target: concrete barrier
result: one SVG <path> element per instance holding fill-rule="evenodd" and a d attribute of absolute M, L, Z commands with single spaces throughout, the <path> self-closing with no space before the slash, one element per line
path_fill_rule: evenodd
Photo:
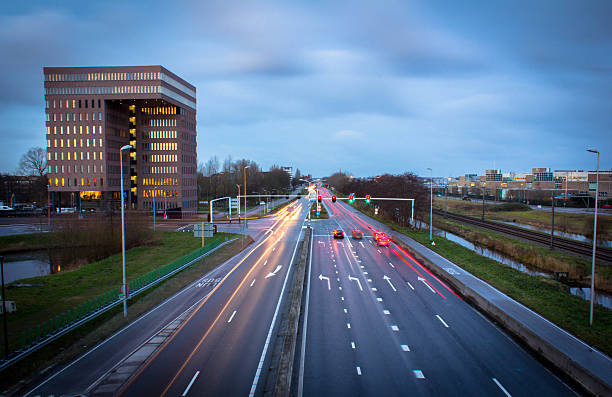
<path fill-rule="evenodd" d="M 291 299 L 289 302 L 288 315 L 283 343 L 282 345 L 273 396 L 278 397 L 282 396 L 286 397 L 290 396 L 293 367 L 295 360 L 295 350 L 297 341 L 298 325 L 300 316 L 302 297 L 305 279 L 305 271 L 309 253 L 310 241 L 312 237 L 312 228 L 307 228 L 303 242 L 299 259 L 295 271 Z"/>
<path fill-rule="evenodd" d="M 466 300 L 493 319 L 514 336 L 520 340 L 538 355 L 571 379 L 579 384 L 587 391 L 597 396 L 612 396 L 612 387 L 550 343 L 532 331 L 516 318 L 507 313 L 466 285 L 432 261 L 422 255 L 395 237 L 393 242 L 411 254 L 438 277 L 443 280 L 453 288 Z"/>

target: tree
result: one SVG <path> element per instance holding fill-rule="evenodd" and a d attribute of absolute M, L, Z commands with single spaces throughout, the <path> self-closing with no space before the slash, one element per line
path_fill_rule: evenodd
<path fill-rule="evenodd" d="M 42 148 L 38 147 L 31 148 L 21 157 L 18 168 L 20 173 L 24 175 L 31 176 L 44 176 L 47 168 L 45 152 Z"/>

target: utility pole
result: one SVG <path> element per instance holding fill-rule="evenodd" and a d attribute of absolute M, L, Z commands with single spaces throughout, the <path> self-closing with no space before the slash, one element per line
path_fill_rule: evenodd
<path fill-rule="evenodd" d="M 482 215 L 481 220 L 484 221 L 485 211 L 485 190 L 483 186 L 482 189 Z"/>
<path fill-rule="evenodd" d="M 595 294 L 595 287 L 594 283 L 595 277 L 595 263 L 596 253 L 597 231 L 597 224 L 598 190 L 598 182 L 599 160 L 599 151 L 593 149 L 589 149 L 586 151 L 597 154 L 596 186 L 595 203 L 594 225 L 593 236 L 592 266 L 591 283 L 590 317 L 590 324 L 592 327 L 593 319 L 594 302 Z"/>
<path fill-rule="evenodd" d="M 7 310 L 5 290 L 4 275 L 4 256 L 0 256 L 0 267 L 2 286 L 2 299 L 3 319 L 4 341 L 4 355 L 6 359 L 9 353 L 8 348 L 8 342 L 7 319 Z"/>
<path fill-rule="evenodd" d="M 555 203 L 554 191 L 553 189 L 552 196 L 552 208 L 551 206 L 552 215 L 551 230 L 550 247 L 551 251 L 553 249 L 554 239 L 554 229 Z"/>

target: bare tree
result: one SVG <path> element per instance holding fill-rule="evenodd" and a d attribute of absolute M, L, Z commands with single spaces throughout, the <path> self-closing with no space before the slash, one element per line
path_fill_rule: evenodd
<path fill-rule="evenodd" d="M 33 147 L 28 150 L 21 158 L 19 164 L 19 172 L 25 175 L 31 175 L 44 176 L 47 168 L 45 152 L 42 148 L 38 147 Z"/>

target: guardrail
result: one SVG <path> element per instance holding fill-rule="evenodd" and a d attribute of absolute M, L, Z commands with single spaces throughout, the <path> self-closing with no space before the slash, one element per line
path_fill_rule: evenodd
<path fill-rule="evenodd" d="M 123 300 L 119 286 L 101 295 L 74 307 L 36 326 L 29 329 L 21 334 L 21 348 L 9 353 L 8 358 L 0 360 L 0 372 L 56 339 L 121 304 Z M 211 243 L 146 274 L 128 282 L 129 299 L 156 285 L 186 268 L 237 238 L 229 240 L 223 241 L 218 240 Z"/>

